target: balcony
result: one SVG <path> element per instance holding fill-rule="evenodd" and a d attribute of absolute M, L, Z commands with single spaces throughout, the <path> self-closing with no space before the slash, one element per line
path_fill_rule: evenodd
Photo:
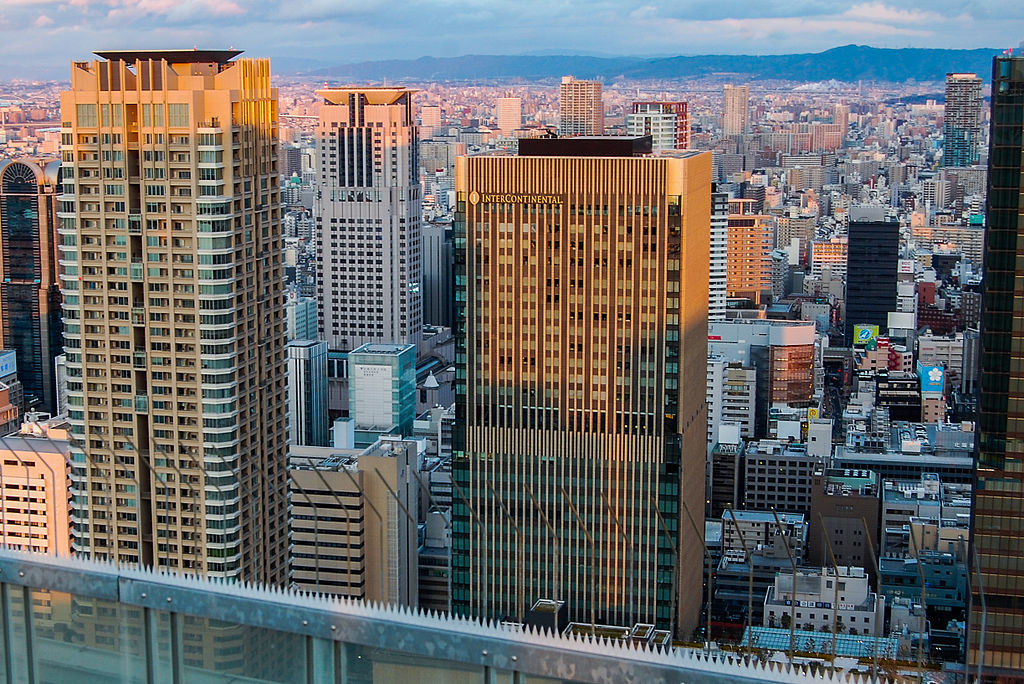
<path fill-rule="evenodd" d="M 648 647 L 626 642 L 599 641 L 582 635 L 557 636 L 459 618 L 440 617 L 404 607 L 371 605 L 357 600 L 319 598 L 312 595 L 111 565 L 0 548 L 0 586 L 6 613 L 0 625 L 0 664 L 8 681 L 121 682 L 345 682 L 440 681 L 515 682 L 562 681 L 567 677 L 576 682 L 698 682 L 702 684 L 847 682 L 846 675 L 775 663 L 746 665 L 726 652 L 712 655 L 700 650 Z M 23 611 L 37 599 L 45 599 L 52 612 Z M 243 656 L 228 658 L 212 657 L 218 649 Z M 107 639 L 80 636 L 109 634 L 133 636 Z M 209 648 L 208 658 L 196 657 Z"/>

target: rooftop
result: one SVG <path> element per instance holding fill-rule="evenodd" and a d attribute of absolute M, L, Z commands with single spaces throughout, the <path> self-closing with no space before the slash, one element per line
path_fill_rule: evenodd
<path fill-rule="evenodd" d="M 243 50 L 229 49 L 215 49 L 211 50 L 194 48 L 195 49 L 180 49 L 160 50 L 156 49 L 95 51 L 94 54 L 109 61 L 119 60 L 129 62 L 152 60 L 165 60 L 170 63 L 215 63 L 222 64 L 228 62 L 241 54 Z"/>

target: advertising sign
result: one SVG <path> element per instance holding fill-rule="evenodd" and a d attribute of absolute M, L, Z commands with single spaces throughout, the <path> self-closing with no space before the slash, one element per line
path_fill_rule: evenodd
<path fill-rule="evenodd" d="M 942 393 L 944 388 L 944 374 L 945 370 L 940 366 L 926 366 L 918 362 L 917 367 L 917 373 L 920 380 L 922 393 Z"/>
<path fill-rule="evenodd" d="M 853 344 L 856 346 L 864 346 L 878 337 L 880 331 L 878 325 L 870 325 L 858 324 L 854 326 L 854 335 Z"/>

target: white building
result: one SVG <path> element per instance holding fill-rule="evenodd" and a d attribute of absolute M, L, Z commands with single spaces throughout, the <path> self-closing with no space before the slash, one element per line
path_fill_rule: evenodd
<path fill-rule="evenodd" d="M 728 221 L 729 211 L 728 194 L 713 192 L 710 233 L 709 292 L 708 320 L 725 320 L 727 315 L 728 244 Z"/>
<path fill-rule="evenodd" d="M 870 591 L 867 575 L 863 568 L 840 566 L 837 579 L 834 568 L 798 569 L 795 581 L 792 572 L 779 572 L 773 586 L 769 587 L 764 603 L 763 626 L 778 626 L 792 619 L 797 628 L 809 631 L 832 632 L 834 623 L 840 634 L 880 636 L 884 629 L 885 598 Z"/>
<path fill-rule="evenodd" d="M 512 136 L 514 131 L 522 127 L 522 102 L 521 98 L 515 97 L 503 97 L 497 99 L 495 109 L 497 127 L 501 134 L 507 136 Z"/>

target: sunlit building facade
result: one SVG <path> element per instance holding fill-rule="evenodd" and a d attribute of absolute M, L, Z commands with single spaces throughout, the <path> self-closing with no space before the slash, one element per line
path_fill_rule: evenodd
<path fill-rule="evenodd" d="M 707 152 L 652 156 L 648 138 L 520 140 L 519 155 L 460 158 L 457 168 L 456 271 L 457 427 L 454 446 L 453 609 L 462 615 L 516 616 L 540 597 L 566 601 L 570 619 L 618 624 L 651 623 L 689 637 L 698 625 L 701 580 L 704 478 L 706 426 L 705 407 L 711 157 Z"/>

